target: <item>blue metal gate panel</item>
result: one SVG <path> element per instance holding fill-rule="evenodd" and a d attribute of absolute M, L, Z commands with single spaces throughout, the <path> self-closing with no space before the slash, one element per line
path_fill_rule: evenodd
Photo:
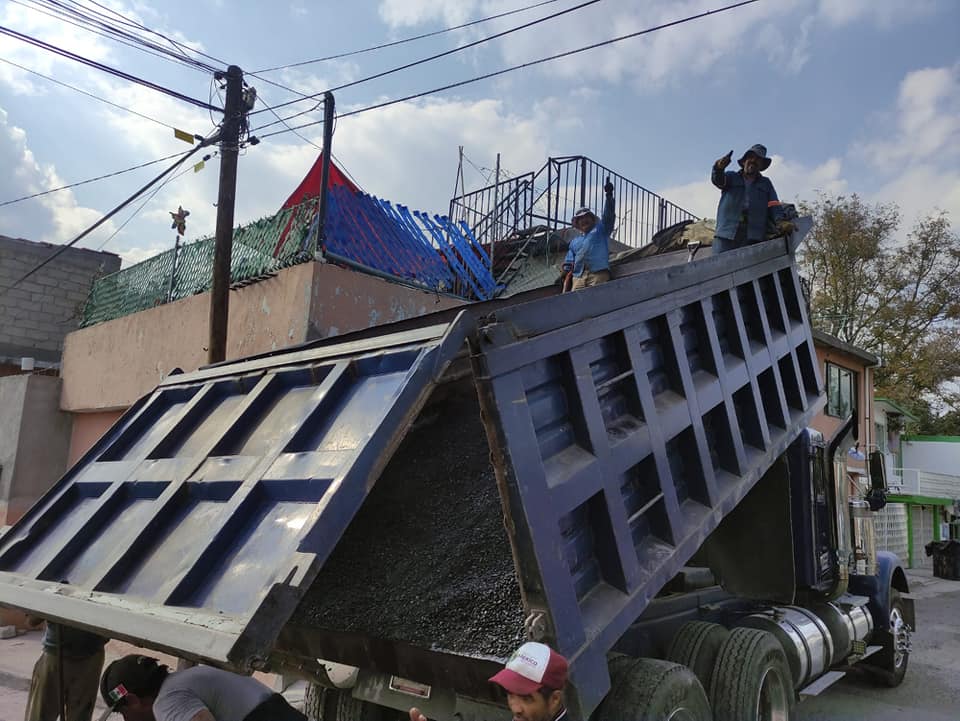
<path fill-rule="evenodd" d="M 516 553 L 530 627 L 536 629 L 572 661 L 574 718 L 585 718 L 609 689 L 606 654 L 659 590 L 680 570 L 710 533 L 808 423 L 821 404 L 814 348 L 798 278 L 785 242 L 770 242 L 732 253 L 604 284 L 597 288 L 498 310 L 474 342 L 473 356 L 484 414 L 500 422 L 486 424 L 494 466 L 509 501 L 507 524 Z"/>
<path fill-rule="evenodd" d="M 217 367 L 167 379 L 154 393 L 139 402 L 33 509 L 0 540 L 0 602 L 26 608 L 38 614 L 201 659 L 251 669 L 266 658 L 279 631 L 349 523 L 448 363 L 464 346 L 469 321 L 462 316 L 452 323 L 384 337 Z"/>

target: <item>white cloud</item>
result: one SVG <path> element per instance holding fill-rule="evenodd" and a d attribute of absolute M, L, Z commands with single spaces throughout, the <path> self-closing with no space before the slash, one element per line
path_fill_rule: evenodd
<path fill-rule="evenodd" d="M 785 16 L 798 7 L 809 7 L 814 0 L 784 0 L 774 5 L 761 3 L 703 18 L 540 65 L 540 72 L 586 84 L 596 82 L 617 83 L 626 78 L 642 87 L 655 87 L 667 82 L 680 83 L 693 76 L 724 72 L 717 62 L 726 55 L 755 52 L 757 38 L 776 33 Z M 518 64 L 659 26 L 717 8 L 713 0 L 627 0 L 613 7 L 602 3 L 575 11 L 493 42 L 505 65 Z M 392 27 L 441 22 L 452 24 L 508 10 L 503 2 L 459 2 L 455 0 L 384 0 L 379 7 L 381 17 Z M 790 35 L 763 47 L 771 62 L 794 69 L 805 60 L 806 37 Z M 510 16 L 484 24 L 471 31 L 477 38 L 499 32 L 564 9 L 549 5 L 522 16 Z"/>
<path fill-rule="evenodd" d="M 18 236 L 31 240 L 55 243 L 68 242 L 102 216 L 99 211 L 79 205 L 72 190 L 63 190 L 0 208 L 0 228 L 5 235 Z M 65 182 L 57 174 L 53 165 L 39 163 L 29 146 L 27 132 L 9 123 L 6 111 L 0 108 L 0 166 L 6 171 L 0 175 L 0 199 L 8 200 L 62 186 Z M 109 221 L 79 244 L 84 247 L 91 247 L 106 237 L 115 226 Z"/>
<path fill-rule="evenodd" d="M 937 4 L 932 0 L 819 0 L 818 14 L 829 26 L 840 27 L 857 22 L 871 22 L 881 27 L 887 28 L 903 22 L 905 18 L 913 18 L 933 11 Z"/>
<path fill-rule="evenodd" d="M 908 73 L 901 82 L 895 108 L 885 115 L 887 122 L 880 124 L 876 137 L 864 141 L 854 148 L 853 154 L 869 163 L 881 185 L 874 195 L 879 202 L 895 202 L 902 209 L 905 225 L 910 226 L 917 217 L 939 209 L 948 211 L 954 224 L 960 222 L 960 139 L 960 63 L 949 67 L 925 68 Z"/>
<path fill-rule="evenodd" d="M 443 99 L 399 104 L 377 111 L 342 119 L 333 146 L 335 153 L 369 193 L 415 208 L 443 213 L 451 196 L 458 159 L 456 153 L 457 146 L 464 145 L 465 154 L 478 163 L 492 168 L 497 151 L 501 153 L 503 166 L 517 172 L 538 169 L 547 156 L 550 139 L 543 115 L 552 104 L 548 101 L 522 116 L 509 113 L 499 100 L 464 101 Z"/>
<path fill-rule="evenodd" d="M 378 12 L 382 20 L 392 27 L 411 26 L 432 21 L 439 20 L 449 25 L 463 24 L 474 16 L 474 9 L 486 5 L 492 5 L 493 3 L 482 4 L 472 0 L 383 0 L 378 7 Z"/>
<path fill-rule="evenodd" d="M 951 67 L 927 68 L 908 73 L 900 85 L 896 108 L 890 114 L 893 131 L 879 138 L 862 144 L 856 149 L 871 164 L 880 169 L 889 168 L 897 163 L 960 158 L 960 63 Z"/>

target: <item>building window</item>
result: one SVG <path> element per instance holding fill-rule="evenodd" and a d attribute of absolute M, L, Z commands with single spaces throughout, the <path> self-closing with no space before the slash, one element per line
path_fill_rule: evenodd
<path fill-rule="evenodd" d="M 851 415 L 856 409 L 856 373 L 851 370 L 826 362 L 827 388 L 827 404 L 826 413 L 831 416 L 845 418 Z"/>
<path fill-rule="evenodd" d="M 884 453 L 888 452 L 888 441 L 886 425 L 882 423 L 875 423 L 875 442 L 878 450 Z"/>

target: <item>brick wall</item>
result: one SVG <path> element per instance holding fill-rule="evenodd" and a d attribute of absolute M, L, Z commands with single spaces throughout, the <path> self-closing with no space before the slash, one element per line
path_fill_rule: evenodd
<path fill-rule="evenodd" d="M 0 296 L 0 358 L 33 357 L 40 361 L 57 362 L 62 351 L 64 335 L 78 327 L 80 306 L 86 298 L 93 280 L 98 276 L 116 271 L 120 266 L 120 257 L 112 253 L 75 248 L 68 249 L 33 275 L 12 289 L 8 287 L 62 246 L 0 236 L 0 290 L 4 291 Z"/>

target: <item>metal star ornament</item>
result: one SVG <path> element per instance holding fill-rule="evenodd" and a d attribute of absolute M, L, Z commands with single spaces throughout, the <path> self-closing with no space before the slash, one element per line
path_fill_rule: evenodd
<path fill-rule="evenodd" d="M 173 220 L 171 227 L 176 229 L 179 235 L 184 235 L 185 231 L 185 227 L 186 217 L 190 215 L 189 211 L 183 209 L 182 206 L 178 206 L 178 212 L 169 212 Z"/>

